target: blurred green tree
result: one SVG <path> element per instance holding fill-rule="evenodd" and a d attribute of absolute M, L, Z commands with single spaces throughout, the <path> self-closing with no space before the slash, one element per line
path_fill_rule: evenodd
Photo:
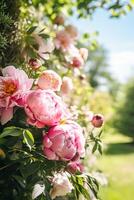
<path fill-rule="evenodd" d="M 125 89 L 124 97 L 123 99 L 121 95 L 121 100 L 120 100 L 118 108 L 117 108 L 114 122 L 114 126 L 123 134 L 133 138 L 133 142 L 134 140 L 134 79 L 132 79 L 126 84 Z"/>

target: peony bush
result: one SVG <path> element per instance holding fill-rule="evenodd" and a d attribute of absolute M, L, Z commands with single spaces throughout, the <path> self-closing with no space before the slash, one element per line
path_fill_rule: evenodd
<path fill-rule="evenodd" d="M 88 56 L 88 49 L 82 47 L 78 48 L 78 31 L 73 25 L 65 24 L 62 14 L 55 18 L 54 23 L 45 29 L 40 29 L 43 27 L 32 26 L 26 31 L 20 56 L 15 66 L 7 66 L 3 68 L 0 77 L 0 160 L 0 199 L 20 200 L 23 199 L 27 200 L 34 199 L 46 200 L 57 199 L 74 199 L 78 200 L 82 196 L 86 199 L 98 198 L 98 182 L 92 173 L 85 169 L 85 161 L 90 155 L 97 151 L 102 153 L 101 135 L 104 119 L 101 114 L 93 114 L 88 105 L 88 99 L 90 95 L 91 88 L 87 82 L 85 74 L 83 74 L 83 68 Z M 35 21 L 42 19 L 37 19 L 33 17 Z"/>

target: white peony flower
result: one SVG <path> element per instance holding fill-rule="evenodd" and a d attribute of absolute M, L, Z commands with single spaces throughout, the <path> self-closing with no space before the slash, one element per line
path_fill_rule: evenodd
<path fill-rule="evenodd" d="M 71 192 L 73 188 L 74 188 L 72 184 L 69 180 L 67 174 L 68 173 L 63 172 L 65 173 L 59 173 L 55 174 L 52 183 L 53 181 L 53 187 L 50 192 L 50 195 L 52 199 L 54 199 L 59 196 L 65 196 L 66 194 Z"/>
<path fill-rule="evenodd" d="M 35 184 L 33 190 L 32 195 L 32 199 L 35 199 L 36 198 L 44 192 L 45 186 L 41 184 Z"/>

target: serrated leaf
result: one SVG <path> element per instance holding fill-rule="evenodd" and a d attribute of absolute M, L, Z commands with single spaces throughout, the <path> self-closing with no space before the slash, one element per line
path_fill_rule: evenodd
<path fill-rule="evenodd" d="M 2 134 L 0 134 L 0 138 L 6 137 L 9 136 L 17 137 L 21 135 L 22 135 L 23 131 L 23 129 L 17 127 L 11 126 L 13 127 L 8 127 L 3 130 Z"/>
<path fill-rule="evenodd" d="M 24 130 L 23 133 L 24 143 L 27 143 L 25 144 L 29 147 L 30 151 L 34 143 L 34 138 L 32 134 L 29 130 Z"/>

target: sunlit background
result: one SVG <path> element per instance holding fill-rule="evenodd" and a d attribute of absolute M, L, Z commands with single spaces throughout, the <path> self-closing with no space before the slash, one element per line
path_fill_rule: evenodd
<path fill-rule="evenodd" d="M 111 18 L 109 18 L 109 14 L 105 11 L 100 10 L 95 13 L 91 19 L 79 19 L 79 21 L 76 17 L 72 17 L 71 22 L 75 24 L 78 28 L 80 32 L 84 33 L 85 32 L 89 32 L 98 31 L 98 35 L 97 38 L 100 43 L 105 47 L 108 52 L 107 53 L 108 59 L 107 59 L 109 67 L 110 72 L 114 75 L 115 78 L 122 82 L 126 82 L 133 74 L 134 76 L 134 13 L 133 11 L 129 13 L 125 16 L 123 16 L 117 19 Z"/>

